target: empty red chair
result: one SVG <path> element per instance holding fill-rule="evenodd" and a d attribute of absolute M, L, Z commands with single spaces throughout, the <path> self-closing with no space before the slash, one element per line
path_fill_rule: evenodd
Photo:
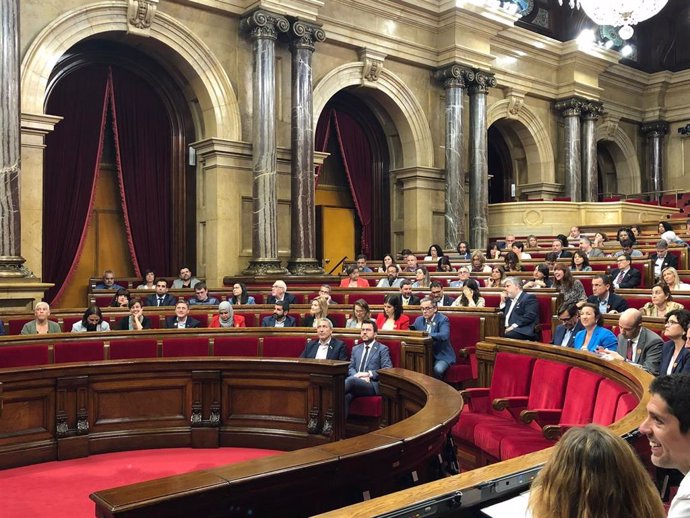
<path fill-rule="evenodd" d="M 152 338 L 138 338 L 136 339 L 124 339 L 111 341 L 110 346 L 110 360 L 145 358 L 153 358 L 157 357 L 157 340 Z"/>
<path fill-rule="evenodd" d="M 102 340 L 93 341 L 87 340 L 82 341 L 66 342 L 59 342 L 54 345 L 54 355 L 55 363 L 81 362 L 96 361 L 100 361 L 104 360 L 104 344 Z"/>
<path fill-rule="evenodd" d="M 298 335 L 300 336 L 265 336 L 263 339 L 263 357 L 288 357 L 295 358 L 299 357 L 306 347 L 307 340 L 304 336 Z"/>
<path fill-rule="evenodd" d="M 622 394 L 618 401 L 614 418 L 614 422 L 618 421 L 634 410 L 638 405 L 640 401 L 634 394 L 625 392 L 627 393 Z"/>
<path fill-rule="evenodd" d="M 258 356 L 258 337 L 242 336 L 219 336 L 214 338 L 214 354 L 217 356 Z"/>
<path fill-rule="evenodd" d="M 36 345 L 18 346 L 0 347 L 0 368 L 6 368 L 50 364 L 49 344 L 36 344 Z"/>
<path fill-rule="evenodd" d="M 163 348 L 162 357 L 204 356 L 209 356 L 209 340 L 205 337 L 193 337 L 180 338 L 163 338 Z"/>

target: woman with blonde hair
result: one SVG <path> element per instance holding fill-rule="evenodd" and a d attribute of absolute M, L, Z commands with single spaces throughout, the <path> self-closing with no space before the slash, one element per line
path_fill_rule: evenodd
<path fill-rule="evenodd" d="M 678 291 L 680 290 L 685 291 L 690 290 L 690 284 L 682 282 L 676 268 L 674 267 L 667 267 L 662 271 L 661 276 L 664 283 L 668 286 L 670 291 Z"/>
<path fill-rule="evenodd" d="M 318 320 L 323 318 L 327 318 L 328 310 L 328 302 L 326 298 L 322 297 L 314 298 L 311 303 L 310 314 L 305 317 L 302 323 L 301 327 L 316 327 Z"/>
<path fill-rule="evenodd" d="M 655 518 L 663 518 L 665 513 L 659 494 L 650 477 L 637 456 L 624 440 L 614 434 L 607 428 L 591 424 L 586 426 L 569 429 L 555 446 L 551 456 L 532 484 L 529 500 L 529 507 L 534 518 Z"/>

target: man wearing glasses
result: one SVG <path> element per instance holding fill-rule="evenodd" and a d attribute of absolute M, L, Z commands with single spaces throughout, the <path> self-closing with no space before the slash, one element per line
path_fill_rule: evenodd
<path fill-rule="evenodd" d="M 443 379 L 446 370 L 456 361 L 456 356 L 450 341 L 450 323 L 448 318 L 437 310 L 437 302 L 428 296 L 422 299 L 420 304 L 423 316 L 417 317 L 412 328 L 418 331 L 425 331 L 432 339 L 432 352 L 434 360 L 433 375 L 438 379 Z"/>
<path fill-rule="evenodd" d="M 572 348 L 575 335 L 584 328 L 581 323 L 579 317 L 579 308 L 575 305 L 571 305 L 569 306 L 561 306 L 559 309 L 558 316 L 560 323 L 556 328 L 552 340 L 552 344 L 557 346 L 570 347 Z"/>
<path fill-rule="evenodd" d="M 454 288 L 463 288 L 470 277 L 470 272 L 469 268 L 465 266 L 461 266 L 458 271 L 458 280 L 450 282 L 449 287 Z"/>
<path fill-rule="evenodd" d="M 618 268 L 611 270 L 611 276 L 613 279 L 613 284 L 616 289 L 623 288 L 637 288 L 641 282 L 641 275 L 638 269 L 631 268 L 631 256 L 626 253 L 617 257 Z"/>
<path fill-rule="evenodd" d="M 267 298 L 267 304 L 275 304 L 278 302 L 286 302 L 291 305 L 297 303 L 297 299 L 293 294 L 287 293 L 287 286 L 285 282 L 281 280 L 278 280 L 273 283 L 271 291 L 271 295 Z"/>

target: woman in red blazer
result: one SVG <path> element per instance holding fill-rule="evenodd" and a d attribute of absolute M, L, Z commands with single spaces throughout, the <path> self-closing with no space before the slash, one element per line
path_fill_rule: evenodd
<path fill-rule="evenodd" d="M 350 288 L 361 288 L 370 287 L 369 282 L 365 279 L 360 278 L 360 273 L 359 268 L 355 265 L 351 265 L 347 267 L 346 272 L 348 278 L 342 280 L 339 287 Z"/>
<path fill-rule="evenodd" d="M 377 316 L 376 322 L 379 330 L 408 330 L 410 325 L 409 319 L 403 312 L 402 302 L 399 295 L 388 294 L 384 299 L 383 312 Z"/>
<path fill-rule="evenodd" d="M 219 304 L 218 314 L 214 315 L 208 327 L 210 328 L 246 327 L 245 317 L 241 315 L 235 315 L 231 304 L 227 301 L 224 301 Z"/>

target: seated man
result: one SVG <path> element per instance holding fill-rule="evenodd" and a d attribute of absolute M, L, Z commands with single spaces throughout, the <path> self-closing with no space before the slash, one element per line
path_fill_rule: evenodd
<path fill-rule="evenodd" d="M 95 286 L 95 289 L 107 289 L 116 290 L 123 289 L 123 287 L 115 282 L 115 273 L 111 270 L 106 270 L 103 274 L 102 281 L 97 283 Z"/>
<path fill-rule="evenodd" d="M 274 304 L 285 301 L 289 304 L 293 304 L 297 303 L 297 299 L 294 295 L 287 292 L 287 285 L 284 281 L 280 280 L 276 280 L 272 285 L 271 294 L 267 299 L 267 304 Z"/>
<path fill-rule="evenodd" d="M 556 259 L 568 258 L 572 258 L 572 253 L 567 250 L 563 250 L 563 242 L 559 239 L 554 239 L 552 242 L 552 252 L 556 255 Z"/>
<path fill-rule="evenodd" d="M 295 318 L 289 315 L 288 314 L 290 307 L 289 302 L 283 301 L 274 303 L 274 311 L 273 315 L 262 318 L 261 327 L 295 327 L 296 323 Z"/>
<path fill-rule="evenodd" d="M 408 279 L 403 279 L 400 285 L 400 289 L 401 299 L 403 307 L 410 305 L 414 306 L 419 305 L 420 301 L 419 297 L 415 296 L 412 292 L 412 282 Z"/>
<path fill-rule="evenodd" d="M 300 358 L 324 359 L 335 360 L 347 360 L 347 354 L 344 342 L 332 337 L 333 329 L 333 323 L 327 318 L 319 318 L 316 328 L 318 339 L 308 342 L 304 350 L 300 355 Z"/>
<path fill-rule="evenodd" d="M 470 278 L 470 270 L 468 266 L 462 265 L 458 270 L 458 280 L 450 281 L 449 287 L 454 288 L 463 288 L 467 282 Z"/>
<path fill-rule="evenodd" d="M 347 379 L 345 379 L 345 392 L 346 416 L 351 402 L 355 397 L 379 395 L 378 369 L 393 367 L 388 347 L 376 341 L 377 331 L 377 324 L 372 320 L 363 320 L 360 334 L 362 342 L 353 348 Z"/>
<path fill-rule="evenodd" d="M 665 268 L 670 267 L 678 268 L 678 259 L 675 255 L 668 253 L 668 242 L 662 238 L 656 245 L 656 252 L 649 255 L 654 267 L 654 276 L 656 282 L 661 278 L 661 273 Z"/>
<path fill-rule="evenodd" d="M 403 271 L 409 273 L 415 273 L 418 268 L 418 262 L 417 258 L 414 254 L 410 253 L 405 257 L 406 266 Z"/>
<path fill-rule="evenodd" d="M 572 226 L 569 234 L 567 237 L 569 241 L 577 241 L 579 240 L 581 236 L 580 234 L 580 230 L 578 226 Z"/>
<path fill-rule="evenodd" d="M 430 296 L 437 306 L 446 307 L 452 306 L 454 298 L 444 294 L 443 287 L 440 282 L 436 281 L 430 282 Z"/>
<path fill-rule="evenodd" d="M 516 239 L 514 235 L 512 234 L 507 234 L 503 242 L 499 242 L 499 248 L 502 249 L 508 250 L 508 251 L 512 250 L 512 246 Z"/>
<path fill-rule="evenodd" d="M 155 284 L 155 289 L 156 293 L 147 297 L 145 300 L 145 306 L 175 306 L 178 299 L 168 293 L 168 288 L 167 281 L 162 278 L 157 278 Z"/>
<path fill-rule="evenodd" d="M 335 302 L 331 297 L 331 288 L 328 284 L 324 284 L 320 286 L 318 294 L 318 298 L 321 298 L 326 300 L 327 304 L 335 304 Z"/>
<path fill-rule="evenodd" d="M 584 329 L 579 319 L 579 309 L 575 304 L 568 306 L 560 306 L 558 314 L 559 320 L 561 323 L 557 326 L 553 335 L 552 344 L 554 345 L 568 347 L 572 348 L 575 335 L 581 330 Z"/>
<path fill-rule="evenodd" d="M 180 269 L 179 278 L 174 280 L 172 286 L 173 289 L 177 289 L 194 288 L 198 282 L 200 282 L 198 278 L 193 277 L 191 271 L 188 267 L 184 266 Z"/>
<path fill-rule="evenodd" d="M 579 242 L 579 247 L 582 252 L 586 254 L 588 258 L 603 257 L 605 256 L 604 252 L 601 249 L 593 247 L 589 238 L 584 236 L 581 236 Z"/>
<path fill-rule="evenodd" d="M 463 240 L 458 243 L 456 249 L 458 253 L 459 259 L 464 260 L 471 260 L 472 254 L 470 247 L 469 242 Z"/>
<path fill-rule="evenodd" d="M 638 309 L 630 308 L 620 314 L 618 325 L 619 331 L 617 351 L 601 351 L 605 356 L 611 359 L 623 360 L 638 365 L 651 374 L 658 375 L 661 361 L 663 343 L 659 335 L 642 326 L 642 314 Z"/>
<path fill-rule="evenodd" d="M 184 300 L 180 298 L 175 307 L 175 316 L 166 317 L 165 322 L 165 328 L 197 328 L 201 327 L 201 322 L 188 315 L 189 311 L 189 304 Z"/>
<path fill-rule="evenodd" d="M 217 306 L 219 304 L 219 300 L 214 297 L 209 297 L 207 286 L 204 281 L 200 281 L 194 286 L 195 292 L 195 296 L 190 299 L 189 302 L 190 305 L 213 305 Z"/>
<path fill-rule="evenodd" d="M 522 287 L 519 279 L 514 277 L 508 277 L 503 282 L 504 291 L 501 292 L 501 302 L 498 308 L 502 309 L 505 316 L 505 337 L 510 338 L 533 341 L 537 339 L 537 333 L 536 328 L 539 323 L 539 307 L 538 302 L 535 296 L 522 290 Z"/>
<path fill-rule="evenodd" d="M 613 269 L 610 273 L 611 277 L 613 280 L 613 285 L 616 289 L 623 288 L 637 288 L 641 283 L 641 275 L 639 270 L 631 267 L 631 257 L 628 253 L 618 256 L 617 260 L 618 268 Z"/>
<path fill-rule="evenodd" d="M 587 298 L 587 302 L 598 305 L 601 313 L 621 313 L 628 309 L 627 301 L 613 292 L 611 277 L 605 274 L 597 274 L 592 280 L 592 295 Z"/>
<path fill-rule="evenodd" d="M 437 310 L 437 305 L 436 300 L 428 296 L 423 298 L 420 304 L 422 312 L 422 316 L 417 317 L 412 327 L 414 330 L 426 332 L 432 338 L 432 352 L 434 360 L 433 371 L 433 375 L 438 379 L 443 379 L 446 371 L 456 360 L 455 352 L 450 342 L 450 323 L 448 318 Z"/>
<path fill-rule="evenodd" d="M 384 288 L 397 288 L 401 286 L 403 279 L 398 277 L 398 269 L 396 265 L 392 264 L 387 267 L 386 271 L 387 277 L 383 278 L 378 282 L 377 287 Z"/>
<path fill-rule="evenodd" d="M 373 271 L 367 264 L 367 256 L 363 254 L 359 254 L 356 259 L 358 268 L 361 273 L 372 273 Z"/>
<path fill-rule="evenodd" d="M 614 257 L 619 257 L 625 254 L 629 255 L 631 257 L 642 257 L 644 254 L 639 250 L 633 248 L 634 242 L 628 239 L 629 240 L 623 240 L 620 242 L 622 249 L 614 253 Z"/>

